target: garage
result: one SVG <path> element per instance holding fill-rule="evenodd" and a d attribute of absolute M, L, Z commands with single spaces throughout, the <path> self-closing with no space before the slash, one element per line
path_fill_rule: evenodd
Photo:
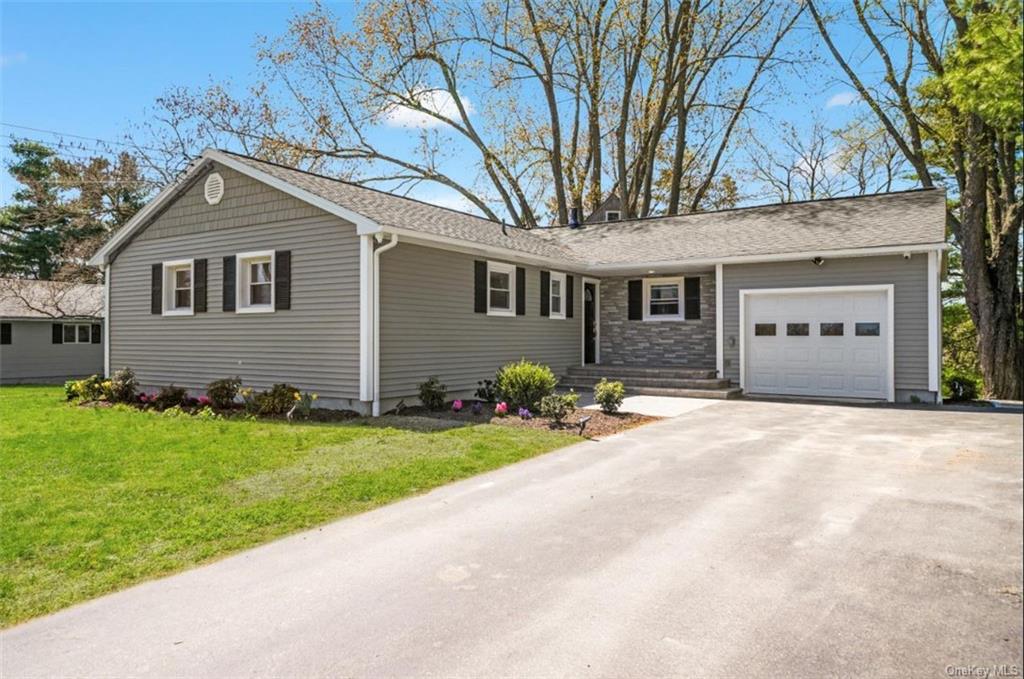
<path fill-rule="evenodd" d="M 742 386 L 747 393 L 894 400 L 892 372 L 892 285 L 803 288 L 740 291 Z"/>

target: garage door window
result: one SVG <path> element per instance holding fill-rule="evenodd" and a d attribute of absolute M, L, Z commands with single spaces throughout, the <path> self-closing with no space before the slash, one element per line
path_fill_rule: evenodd
<path fill-rule="evenodd" d="M 880 324 L 871 322 L 856 322 L 855 332 L 856 336 L 880 336 Z"/>
<path fill-rule="evenodd" d="M 787 336 L 809 336 L 809 323 L 787 323 Z"/>
<path fill-rule="evenodd" d="M 776 324 L 772 323 L 757 323 L 755 326 L 755 336 L 776 336 Z"/>
<path fill-rule="evenodd" d="M 844 336 L 844 323 L 820 323 L 820 335 L 824 337 L 829 336 Z"/>

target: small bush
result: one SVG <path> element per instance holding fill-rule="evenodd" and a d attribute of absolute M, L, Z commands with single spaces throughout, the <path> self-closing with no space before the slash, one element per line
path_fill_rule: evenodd
<path fill-rule="evenodd" d="M 296 393 L 294 397 L 294 402 L 295 414 L 301 419 L 309 419 L 314 403 L 318 398 L 318 393 L 306 393 Z"/>
<path fill-rule="evenodd" d="M 164 410 L 161 414 L 162 417 L 175 418 L 180 418 L 189 417 L 189 413 L 182 409 L 181 405 L 174 405 Z"/>
<path fill-rule="evenodd" d="M 257 394 L 256 398 L 257 412 L 261 415 L 279 415 L 287 413 L 295 404 L 297 396 L 301 397 L 299 390 L 294 386 L 283 383 L 272 385 L 270 390 Z"/>
<path fill-rule="evenodd" d="M 552 419 L 557 423 L 561 424 L 564 420 L 575 408 L 578 401 L 579 395 L 574 392 L 570 392 L 566 394 L 551 394 L 541 399 L 540 404 L 540 412 L 542 416 Z"/>
<path fill-rule="evenodd" d="M 65 397 L 67 401 L 72 401 L 79 398 L 78 387 L 79 380 L 67 380 L 64 384 Z"/>
<path fill-rule="evenodd" d="M 65 393 L 68 400 L 93 401 L 104 400 L 108 392 L 104 387 L 104 381 L 99 375 L 93 375 L 89 377 L 81 380 L 65 382 Z"/>
<path fill-rule="evenodd" d="M 609 382 L 606 378 L 602 378 L 598 384 L 594 386 L 594 398 L 596 403 L 600 405 L 603 412 L 607 414 L 615 413 L 620 408 L 625 397 L 625 388 L 622 382 L 618 381 Z"/>
<path fill-rule="evenodd" d="M 162 388 L 151 402 L 158 410 L 165 410 L 176 407 L 181 407 L 185 402 L 188 395 L 185 388 L 173 385 L 169 385 Z"/>
<path fill-rule="evenodd" d="M 110 380 L 109 396 L 111 401 L 115 403 L 129 403 L 135 400 L 138 383 L 134 373 L 129 367 L 125 367 L 114 372 Z"/>
<path fill-rule="evenodd" d="M 484 379 L 486 380 L 478 381 L 478 387 L 475 393 L 476 398 L 489 403 L 497 401 L 497 394 L 494 380 Z"/>
<path fill-rule="evenodd" d="M 419 397 L 422 404 L 429 410 L 441 410 L 444 406 L 447 394 L 447 385 L 441 384 L 437 376 L 431 376 L 428 380 L 419 385 Z"/>
<path fill-rule="evenodd" d="M 242 383 L 241 378 L 237 377 L 224 378 L 216 380 L 206 385 L 206 394 L 214 408 L 221 409 L 230 409 L 233 405 Z"/>
<path fill-rule="evenodd" d="M 952 401 L 969 401 L 977 399 L 978 395 L 978 390 L 976 381 L 972 377 L 962 374 L 955 374 L 947 377 L 944 381 L 944 386 L 947 398 Z"/>
<path fill-rule="evenodd" d="M 495 382 L 498 396 L 512 405 L 518 407 L 535 408 L 543 398 L 552 394 L 557 384 L 557 380 L 549 367 L 543 365 L 532 363 L 523 359 L 516 363 L 511 363 L 504 366 L 498 371 Z"/>
<path fill-rule="evenodd" d="M 221 420 L 224 418 L 208 406 L 205 406 L 195 412 L 194 417 L 197 419 L 207 421 Z"/>

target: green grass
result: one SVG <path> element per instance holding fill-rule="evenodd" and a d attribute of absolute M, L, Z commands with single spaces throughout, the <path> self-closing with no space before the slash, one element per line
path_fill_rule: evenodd
<path fill-rule="evenodd" d="M 312 425 L 246 421 L 202 421 L 120 409 L 82 408 L 65 404 L 61 387 L 17 387 L 0 388 L 0 624 L 6 626 L 149 578 L 183 569 L 335 518 L 359 512 L 469 476 L 555 449 L 578 440 L 563 433 L 489 425 L 460 426 L 414 418 Z"/>

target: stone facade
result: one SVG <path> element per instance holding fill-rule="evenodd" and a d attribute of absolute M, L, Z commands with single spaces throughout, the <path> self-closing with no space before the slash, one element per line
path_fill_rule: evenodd
<path fill-rule="evenodd" d="M 715 369 L 716 360 L 715 273 L 689 274 L 701 277 L 701 318 L 697 320 L 654 322 L 628 319 L 627 294 L 627 283 L 630 278 L 602 278 L 600 284 L 600 360 L 603 365 L 658 367 L 666 366 Z M 677 275 L 658 273 L 659 277 Z"/>

